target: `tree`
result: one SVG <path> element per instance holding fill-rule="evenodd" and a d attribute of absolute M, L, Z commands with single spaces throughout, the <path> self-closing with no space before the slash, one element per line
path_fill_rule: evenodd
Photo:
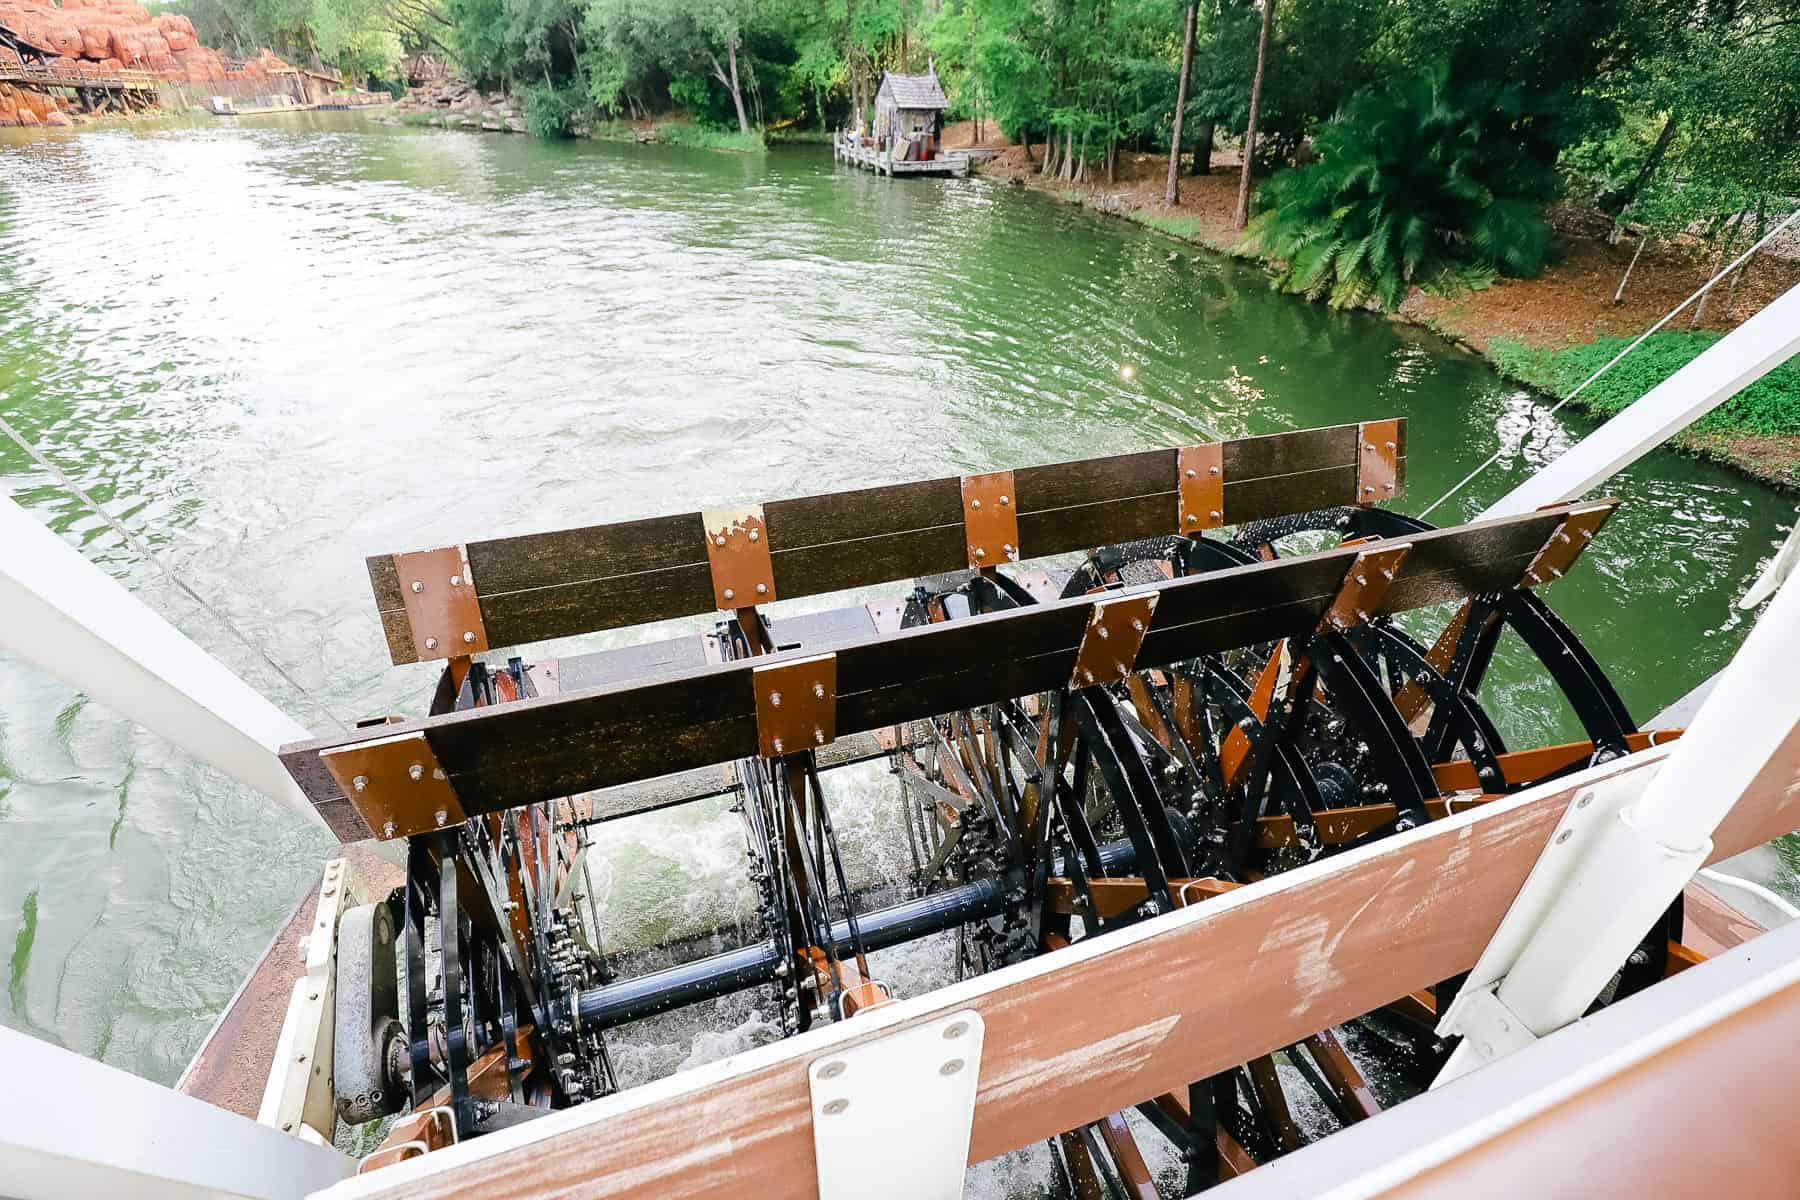
<path fill-rule="evenodd" d="M 1249 213 L 1250 182 L 1256 142 L 1258 111 L 1265 74 L 1266 60 L 1275 0 L 1262 0 L 1262 13 L 1254 76 L 1250 96 L 1247 121 L 1243 142 L 1243 159 L 1234 219 L 1235 228 L 1241 230 L 1246 227 Z"/>
<path fill-rule="evenodd" d="M 1186 7 L 1182 45 L 1182 59 L 1173 118 L 1164 204 L 1172 208 L 1179 203 L 1179 167 L 1182 139 L 1182 126 L 1193 59 L 1197 13 L 1197 4 L 1191 3 Z M 1209 134 L 1205 151 L 1210 156 L 1211 138 Z"/>
<path fill-rule="evenodd" d="M 1540 210 L 1556 184 L 1553 171 L 1535 159 L 1519 126 L 1528 118 L 1520 87 L 1484 81 L 1453 89 L 1443 68 L 1435 68 L 1360 94 L 1318 134 L 1319 161 L 1275 174 L 1258 193 L 1258 213 L 1248 243 L 1281 264 L 1275 286 L 1344 307 L 1373 303 L 1390 310 L 1399 306 L 1412 286 L 1443 290 L 1474 284 L 1494 274 L 1525 276 L 1541 271 L 1549 246 L 1549 230 Z"/>

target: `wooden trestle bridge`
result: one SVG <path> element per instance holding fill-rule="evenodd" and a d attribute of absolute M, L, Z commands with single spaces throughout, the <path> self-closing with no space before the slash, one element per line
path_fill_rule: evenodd
<path fill-rule="evenodd" d="M 37 90 L 52 95 L 60 91 L 73 94 L 87 113 L 133 112 L 154 106 L 158 100 L 159 79 L 153 72 L 134 70 L 107 70 L 98 64 L 68 60 L 36 45 L 5 24 L 0 24 L 0 50 L 11 50 L 18 62 L 0 61 L 0 82 Z"/>

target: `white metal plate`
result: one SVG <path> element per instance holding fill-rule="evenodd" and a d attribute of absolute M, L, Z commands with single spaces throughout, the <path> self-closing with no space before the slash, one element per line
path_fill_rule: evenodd
<path fill-rule="evenodd" d="M 1622 772 L 1578 789 L 1519 892 L 1449 1010 L 1443 1016 L 1436 1028 L 1442 1036 L 1458 1032 L 1464 1003 L 1506 975 L 1556 899 L 1563 893 L 1574 868 L 1588 858 L 1595 844 L 1623 809 L 1636 800 L 1663 766 L 1660 762 L 1639 770 Z"/>
<path fill-rule="evenodd" d="M 982 1017 L 966 1009 L 814 1060 L 808 1068 L 820 1200 L 958 1200 L 963 1192 L 984 1036 Z"/>

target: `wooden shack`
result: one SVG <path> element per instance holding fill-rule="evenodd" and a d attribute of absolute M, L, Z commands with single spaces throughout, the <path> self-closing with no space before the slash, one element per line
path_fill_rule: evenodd
<path fill-rule="evenodd" d="M 941 135 L 948 102 L 932 63 L 925 75 L 908 75 L 886 72 L 876 96 L 874 137 L 877 147 L 892 151 L 896 160 L 929 161 L 934 155 Z"/>

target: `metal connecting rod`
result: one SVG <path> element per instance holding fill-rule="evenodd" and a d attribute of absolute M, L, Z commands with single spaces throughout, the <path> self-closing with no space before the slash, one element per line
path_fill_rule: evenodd
<path fill-rule="evenodd" d="M 1800 729 L 1800 692 L 1791 681 L 1792 664 L 1800 659 L 1800 581 L 1788 580 L 1726 669 L 1686 733 L 1641 793 L 1609 796 L 1594 787 L 1580 792 L 1461 993 L 1438 1027 L 1440 1034 L 1465 1036 L 1433 1086 L 1439 1085 L 1577 1020 L 1711 851 L 1713 832 L 1778 751 Z"/>
<path fill-rule="evenodd" d="M 29 661 L 238 780 L 318 821 L 318 815 L 275 756 L 280 745 L 310 736 L 302 726 L 163 619 L 4 494 L 0 495 L 0 649 Z"/>
<path fill-rule="evenodd" d="M 1582 496 L 1800 351 L 1800 285 L 1796 285 L 1585 439 L 1481 513 L 1482 520 L 1525 513 L 1552 503 Z"/>

